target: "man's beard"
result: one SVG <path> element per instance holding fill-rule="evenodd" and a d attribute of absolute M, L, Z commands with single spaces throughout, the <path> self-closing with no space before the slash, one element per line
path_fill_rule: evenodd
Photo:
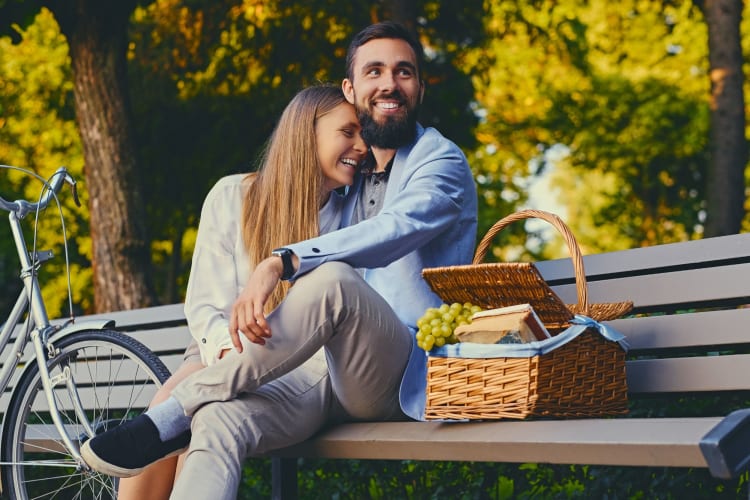
<path fill-rule="evenodd" d="M 357 109 L 357 114 L 361 127 L 361 134 L 364 141 L 370 146 L 385 149 L 396 149 L 413 141 L 416 135 L 417 113 L 417 109 L 410 110 L 404 118 L 394 117 L 387 117 L 385 123 L 377 123 L 368 109 Z"/>

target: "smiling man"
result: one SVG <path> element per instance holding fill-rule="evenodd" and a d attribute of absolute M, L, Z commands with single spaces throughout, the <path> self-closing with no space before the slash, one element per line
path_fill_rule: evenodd
<path fill-rule="evenodd" d="M 355 105 L 364 140 L 370 145 L 371 161 L 346 195 L 340 230 L 278 249 L 256 267 L 233 307 L 228 330 L 235 349 L 224 352 L 220 359 L 181 382 L 166 403 L 154 407 L 143 415 L 89 441 L 83 448 L 89 465 L 113 475 L 132 475 L 157 457 L 177 452 L 185 438 L 191 438 L 184 466 L 172 493 L 173 498 L 235 499 L 245 458 L 305 440 L 326 425 L 342 421 L 403 419 L 413 415 L 408 398 L 399 399 L 406 367 L 425 362 L 424 352 L 414 347 L 415 321 L 428 309 L 441 303 L 420 275 L 423 268 L 470 263 L 476 237 L 477 205 L 475 183 L 463 152 L 436 130 L 416 123 L 424 89 L 421 73 L 422 47 L 402 25 L 386 22 L 367 27 L 353 38 L 347 54 L 347 74 L 342 84 L 346 98 Z M 280 279 L 296 281 L 283 302 L 266 317 L 263 306 Z M 148 436 L 139 431 L 145 418 L 159 431 Z M 191 332 L 200 340 L 203 332 Z"/>
<path fill-rule="evenodd" d="M 412 141 L 417 133 L 417 110 L 422 101 L 424 85 L 419 76 L 416 51 L 421 50 L 419 46 L 411 46 L 407 40 L 388 38 L 370 40 L 362 45 L 355 51 L 350 51 L 350 57 L 347 61 L 347 76 L 342 85 L 348 100 L 354 104 L 363 130 L 362 134 L 365 141 L 374 147 L 373 152 L 380 156 L 379 164 L 393 155 L 393 150 Z"/>

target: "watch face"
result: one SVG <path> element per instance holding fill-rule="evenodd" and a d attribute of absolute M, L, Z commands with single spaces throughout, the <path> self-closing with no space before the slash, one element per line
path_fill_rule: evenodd
<path fill-rule="evenodd" d="M 280 257 L 282 261 L 283 269 L 281 279 L 286 280 L 290 279 L 293 275 L 294 271 L 291 259 L 292 254 L 291 250 L 284 248 L 279 249 L 272 250 L 272 254 Z"/>

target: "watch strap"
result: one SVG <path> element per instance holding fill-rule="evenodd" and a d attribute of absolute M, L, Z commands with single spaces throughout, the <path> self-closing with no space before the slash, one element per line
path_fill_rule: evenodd
<path fill-rule="evenodd" d="M 280 248 L 272 250 L 272 254 L 280 257 L 282 261 L 283 269 L 281 279 L 286 281 L 291 279 L 295 271 L 292 262 L 292 251 L 287 248 Z"/>

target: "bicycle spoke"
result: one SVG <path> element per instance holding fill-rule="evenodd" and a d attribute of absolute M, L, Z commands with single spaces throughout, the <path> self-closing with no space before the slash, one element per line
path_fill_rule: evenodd
<path fill-rule="evenodd" d="M 79 399 L 85 409 L 85 415 L 95 432 L 103 431 L 144 410 L 156 390 L 168 375 L 168 371 L 155 355 L 131 338 L 117 332 L 89 331 L 62 339 L 58 346 L 59 354 L 48 362 L 51 376 L 59 376 L 67 366 L 72 380 L 68 383 L 59 383 L 53 390 L 53 400 L 59 411 L 62 422 L 75 446 L 79 439 L 87 439 L 86 428 L 75 408 Z M 65 448 L 51 418 L 39 371 L 32 368 L 15 387 L 20 387 L 18 395 L 14 393 L 6 423 L 7 433 L 3 433 L 1 473 L 5 484 L 10 485 L 12 498 L 51 498 L 68 499 L 72 498 L 112 500 L 116 497 L 117 481 L 110 477 L 82 469 Z"/>

